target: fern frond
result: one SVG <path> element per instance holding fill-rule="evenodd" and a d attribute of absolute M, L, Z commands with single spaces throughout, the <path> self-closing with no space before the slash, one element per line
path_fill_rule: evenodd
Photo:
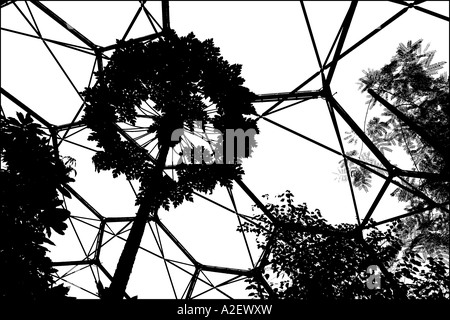
<path fill-rule="evenodd" d="M 392 152 L 392 149 L 388 147 L 391 146 L 391 142 L 383 139 L 379 139 L 374 141 L 375 146 L 384 154 L 385 154 L 385 151 Z"/>
<path fill-rule="evenodd" d="M 353 185 L 359 189 L 360 190 L 364 190 L 365 192 L 369 192 L 368 191 L 371 186 L 371 176 L 370 174 L 367 170 L 360 168 L 359 169 L 352 171 Z"/>
<path fill-rule="evenodd" d="M 427 74 L 431 75 L 432 74 L 436 74 L 437 72 L 437 70 L 439 70 L 443 68 L 443 65 L 447 62 L 440 62 L 430 65 L 426 70 Z"/>
<path fill-rule="evenodd" d="M 347 171 L 346 171 L 345 167 L 340 167 L 342 168 L 338 168 L 338 172 L 336 173 L 335 171 L 334 173 L 336 176 L 334 180 L 337 180 L 339 182 L 343 182 L 348 181 Z"/>
<path fill-rule="evenodd" d="M 348 140 L 347 142 L 351 144 L 356 144 L 359 140 L 359 139 L 353 130 L 349 131 L 347 131 L 345 132 L 346 136 L 345 135 L 344 140 Z"/>
<path fill-rule="evenodd" d="M 426 54 L 427 58 L 422 63 L 425 68 L 429 67 L 430 64 L 436 52 L 436 50 L 432 50 L 434 51 L 429 52 Z"/>

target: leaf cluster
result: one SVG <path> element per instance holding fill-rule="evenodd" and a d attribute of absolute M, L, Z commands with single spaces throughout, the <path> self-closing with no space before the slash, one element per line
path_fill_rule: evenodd
<path fill-rule="evenodd" d="M 426 207 L 427 201 L 404 189 L 416 188 L 437 203 L 447 203 L 450 199 L 449 186 L 450 162 L 447 151 L 450 147 L 450 128 L 449 124 L 450 112 L 448 100 L 449 86 L 447 74 L 436 75 L 445 62 L 431 63 L 436 51 L 427 51 L 429 45 L 422 51 L 422 39 L 415 42 L 408 41 L 406 45 L 401 43 L 391 61 L 379 70 L 363 71 L 364 75 L 359 82 L 362 92 L 372 89 L 395 107 L 408 119 L 408 123 L 402 121 L 384 106 L 377 116 L 366 119 L 365 132 L 377 148 L 383 153 L 392 151 L 394 146 L 400 147 L 410 157 L 413 171 L 417 171 L 437 174 L 437 179 L 406 177 L 400 181 L 406 188 L 399 187 L 390 194 L 407 204 L 407 210 L 416 210 Z M 441 226 L 440 231 L 432 230 L 427 231 L 419 225 L 430 215 L 434 217 L 434 213 L 426 213 L 418 217 L 407 218 L 423 231 L 414 233 L 421 236 L 411 244 L 420 246 L 424 249 L 433 251 L 433 247 L 448 250 L 448 244 L 444 246 L 442 240 L 448 233 L 445 228 L 448 224 L 448 213 L 438 210 L 446 219 L 437 219 Z M 367 192 L 371 186 L 372 172 L 349 160 L 349 168 L 353 185 Z M 346 155 L 358 158 L 377 171 L 383 173 L 384 167 L 368 152 L 363 152 L 362 147 L 359 152 L 355 150 Z M 341 160 L 338 179 L 347 181 L 347 171 Z M 354 145 L 359 141 L 354 132 L 348 132 L 345 140 Z M 373 96 L 369 95 L 367 113 L 377 104 Z M 412 123 L 422 130 L 420 134 L 411 128 Z M 438 232 L 430 236 L 433 231 Z M 426 140 L 423 135 L 429 136 Z M 423 245 L 428 241 L 428 245 Z"/>
<path fill-rule="evenodd" d="M 254 233 L 258 237 L 259 248 L 270 249 L 270 257 L 265 270 L 265 279 L 273 279 L 269 282 L 277 297 L 285 299 L 390 299 L 400 298 L 394 293 L 392 284 L 383 280 L 380 290 L 370 290 L 366 284 L 368 277 L 367 270 L 369 266 L 382 264 L 392 267 L 397 263 L 393 276 L 395 280 L 400 282 L 402 289 L 412 296 L 415 291 L 421 291 L 415 296 L 421 298 L 428 297 L 427 290 L 435 286 L 432 281 L 439 280 L 441 285 L 441 293 L 448 289 L 448 282 L 443 282 L 449 268 L 439 269 L 441 265 L 436 264 L 431 268 L 427 278 L 418 285 L 408 285 L 401 281 L 406 274 L 413 283 L 417 279 L 421 279 L 421 273 L 414 268 L 415 260 L 397 260 L 402 247 L 402 241 L 397 235 L 398 224 L 394 224 L 384 231 L 374 228 L 365 231 L 364 236 L 365 246 L 357 238 L 346 236 L 355 230 L 356 226 L 344 223 L 332 226 L 323 218 L 319 210 L 310 211 L 305 203 L 300 205 L 293 202 L 293 195 L 289 190 L 277 197 L 276 203 L 267 203 L 266 208 L 281 222 L 293 222 L 303 226 L 302 231 L 286 230 L 282 223 L 275 225 L 264 215 L 255 215 L 255 223 L 246 222 L 238 231 Z M 268 293 L 263 289 L 257 277 L 247 279 L 249 295 L 255 297 L 267 297 Z M 341 231 L 341 235 L 333 235 L 317 232 L 317 229 Z M 427 270 L 429 266 L 422 263 L 421 268 Z M 369 254 L 368 247 L 373 254 Z"/>
<path fill-rule="evenodd" d="M 17 118 L 0 118 L 1 164 L 0 176 L 1 184 L 1 204 L 0 225 L 4 228 L 0 238 L 0 261 L 2 273 L 0 290 L 2 298 L 14 298 L 35 299 L 63 296 L 67 293 L 68 289 L 61 286 L 52 288 L 54 282 L 50 274 L 54 271 L 51 265 L 51 261 L 46 255 L 47 249 L 46 244 L 54 245 L 49 238 L 52 230 L 62 235 L 67 227 L 65 221 L 70 215 L 69 211 L 62 207 L 62 202 L 59 198 L 59 192 L 71 196 L 63 186 L 74 179 L 70 177 L 71 167 L 65 165 L 62 159 L 57 157 L 47 138 L 37 123 L 33 122 L 31 116 L 17 113 Z"/>
<path fill-rule="evenodd" d="M 391 62 L 379 70 L 373 70 L 363 71 L 365 76 L 360 79 L 360 88 L 364 91 L 372 89 L 387 100 L 392 102 L 394 106 L 428 135 L 435 145 L 441 146 L 440 150 L 448 150 L 450 146 L 450 128 L 449 124 L 450 112 L 448 101 L 449 87 L 448 77 L 444 74 L 438 77 L 434 76 L 445 62 L 431 64 L 435 51 L 427 52 L 428 46 L 423 51 L 421 45 L 423 40 L 419 40 L 414 43 L 408 41 L 407 45 L 400 44 Z M 406 123 L 397 118 L 384 107 L 380 117 L 374 117 L 367 122 L 366 133 L 377 147 L 383 152 L 392 150 L 392 146 L 400 145 L 411 158 L 413 165 L 413 170 L 436 173 L 448 178 L 441 181 L 420 179 L 409 179 L 408 182 L 415 186 L 437 202 L 445 202 L 450 200 L 448 176 L 450 172 L 450 166 L 447 156 L 437 151 Z M 398 189 L 393 195 L 401 195 L 400 200 L 421 203 L 413 195 L 402 193 Z M 372 108 L 376 103 L 375 99 L 369 95 L 368 108 Z M 368 172 L 363 173 L 370 176 Z"/>
<path fill-rule="evenodd" d="M 400 44 L 390 63 L 378 70 L 363 71 L 364 75 L 360 80 L 360 88 L 363 92 L 371 88 L 395 107 L 408 119 L 408 123 L 403 122 L 384 107 L 379 115 L 368 120 L 364 130 L 379 150 L 391 152 L 394 146 L 400 147 L 411 158 L 412 170 L 437 174 L 439 178 L 433 179 L 406 177 L 400 181 L 406 188 L 399 187 L 390 194 L 400 201 L 408 203 L 407 210 L 424 210 L 428 202 L 404 189 L 417 189 L 437 203 L 447 203 L 450 199 L 449 189 L 450 163 L 447 151 L 450 147 L 450 138 L 449 125 L 450 111 L 448 102 L 449 86 L 447 74 L 436 75 L 445 62 L 431 63 L 436 51 L 427 51 L 429 45 L 422 51 L 422 39 L 413 43 L 409 40 L 406 45 Z M 439 209 L 406 218 L 403 224 L 404 230 L 398 230 L 398 235 L 402 240 L 405 247 L 410 251 L 419 250 L 426 254 L 443 253 L 448 255 L 448 227 L 449 223 L 448 212 Z M 369 191 L 372 173 L 350 161 L 350 171 L 353 178 L 352 183 L 359 188 Z M 367 152 L 363 152 L 362 147 L 359 153 L 355 150 L 351 155 L 367 163 L 383 167 Z M 345 139 L 353 145 L 359 141 L 354 132 L 349 132 Z M 339 180 L 346 180 L 346 170 L 341 160 L 339 172 Z M 367 112 L 376 105 L 376 100 L 369 95 Z M 410 124 L 414 124 L 422 130 L 420 134 L 411 128 Z M 424 134 L 429 137 L 424 139 Z"/>
<path fill-rule="evenodd" d="M 92 131 L 88 139 L 97 142 L 97 146 L 102 149 L 92 158 L 97 170 L 112 170 L 114 178 L 123 173 L 128 179 L 137 179 L 142 183 L 138 203 L 152 187 L 154 162 L 147 150 L 127 140 L 122 140 L 115 124 L 119 122 L 135 124 L 138 110 L 143 102 L 150 101 L 159 115 L 152 116 L 152 122 L 147 131 L 154 134 L 160 147 L 175 144 L 170 140 L 173 130 L 186 127 L 192 130 L 196 120 L 212 124 L 215 128 L 223 132 L 227 129 L 258 129 L 255 121 L 246 116 L 256 113 L 252 104 L 255 95 L 243 86 L 244 80 L 240 75 L 241 65 L 230 64 L 223 58 L 211 39 L 200 41 L 191 33 L 184 37 L 178 37 L 174 31 L 168 31 L 162 39 L 146 42 L 118 41 L 119 48 L 114 52 L 108 64 L 103 71 L 97 74 L 98 82 L 94 87 L 86 88 L 83 93 L 86 103 L 83 120 Z M 181 166 L 177 169 L 178 181 L 164 180 L 153 197 L 156 202 L 167 208 L 170 202 L 176 207 L 184 200 L 191 200 L 193 191 L 211 191 L 217 183 L 228 185 L 243 173 L 239 163 L 225 165 Z M 210 104 L 214 104 L 216 109 L 214 115 L 206 111 Z"/>

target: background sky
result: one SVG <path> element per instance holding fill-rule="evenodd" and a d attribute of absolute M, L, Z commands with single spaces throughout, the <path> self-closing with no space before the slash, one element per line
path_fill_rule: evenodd
<path fill-rule="evenodd" d="M 242 65 L 242 75 L 248 88 L 258 94 L 291 91 L 319 70 L 300 3 L 289 1 L 242 1 L 236 2 L 180 1 L 170 3 L 170 24 L 180 37 L 192 32 L 201 40 L 212 38 L 226 60 Z M 87 47 L 31 3 L 20 2 L 1 8 L 1 86 L 52 124 L 59 125 L 71 122 L 83 104 L 79 92 L 89 85 L 95 56 L 48 42 L 18 34 L 10 31 L 36 35 L 24 17 L 36 22 L 43 37 L 79 46 Z M 258 145 L 252 157 L 244 161 L 244 183 L 263 201 L 262 194 L 273 196 L 291 190 L 297 203 L 306 203 L 311 210 L 318 208 L 331 223 L 356 222 L 348 183 L 336 181 L 339 157 L 262 119 L 258 124 L 261 133 L 256 137 Z M 400 42 L 423 40 L 423 46 L 430 43 L 429 50 L 437 50 L 433 62 L 449 61 L 448 22 L 411 8 L 406 13 L 339 62 L 331 86 L 334 96 L 359 126 L 363 127 L 367 97 L 359 92 L 357 82 L 363 70 L 380 68 L 389 62 Z M 160 211 L 161 220 L 170 231 L 197 260 L 207 265 L 247 269 L 259 258 L 254 239 L 249 235 L 247 239 L 252 255 L 250 259 L 242 234 L 235 231 L 239 221 L 235 214 L 200 197 L 195 197 L 194 203 L 185 203 L 170 212 Z M 129 294 L 145 298 L 170 298 L 182 296 L 194 269 L 189 262 L 163 231 L 154 226 L 145 232 L 142 246 L 149 251 L 179 261 L 170 264 L 144 250 L 139 253 L 129 285 Z M 95 149 L 95 144 L 87 141 L 88 131 L 79 128 L 68 131 L 70 143 L 61 142 L 60 153 L 76 158 L 76 181 L 72 186 L 92 207 L 105 217 L 132 217 L 136 211 L 133 190 L 124 178 L 113 179 L 109 172 L 95 173 L 91 159 L 93 152 L 72 143 Z M 139 2 L 123 1 L 43 1 L 45 5 L 91 41 L 102 46 L 110 45 L 123 36 L 139 6 Z M 267 117 L 338 151 L 338 142 L 324 99 L 315 99 L 272 114 Z M 52 240 L 58 245 L 50 250 L 53 261 L 82 260 L 89 252 L 97 234 L 98 220 L 86 207 L 73 197 L 66 202 L 68 208 L 77 219 L 72 219 L 65 236 L 53 235 Z M 305 5 L 322 62 L 326 57 L 350 4 L 346 1 L 306 1 Z M 358 3 L 343 50 L 349 48 L 404 7 L 392 2 L 363 2 Z M 111 235 L 124 227 L 126 223 L 108 223 L 109 233 L 105 234 L 103 247 L 100 260 L 109 273 L 113 275 L 124 241 Z M 93 298 L 89 292 L 81 290 L 77 286 L 96 293 L 94 278 L 98 277 L 108 286 L 108 280 L 97 269 L 80 267 L 81 271 L 65 278 L 71 285 L 70 295 Z M 388 195 L 395 189 L 391 185 L 372 217 L 378 221 L 404 213 L 404 206 Z M 366 213 L 384 181 L 373 177 L 373 188 L 368 192 L 355 190 L 358 209 L 362 217 Z M 252 200 L 236 185 L 233 190 L 237 212 L 252 216 Z M 126 39 L 135 38 L 154 32 L 145 14 L 140 14 Z M 218 188 L 209 198 L 234 211 L 233 203 L 225 189 Z M 449 2 L 423 2 L 422 7 L 449 17 Z M 411 169 L 411 164 L 402 151 L 396 150 L 387 157 L 403 169 Z M 235 297 L 246 297 L 243 280 L 222 288 L 224 292 Z M 204 272 L 200 279 L 215 285 L 233 277 L 226 274 Z M 148 2 L 145 7 L 162 26 L 161 2 Z M 7 116 L 14 116 L 19 107 L 2 95 L 2 106 Z M 319 77 L 301 90 L 319 90 L 321 86 Z M 213 289 L 201 298 L 225 298 L 221 292 Z M 261 114 L 274 103 L 255 103 L 255 109 Z M 350 128 L 338 117 L 339 128 L 343 137 Z M 209 289 L 201 280 L 194 294 Z M 375 115 L 378 110 L 374 109 L 368 115 Z M 157 244 L 163 244 L 163 254 Z M 63 267 L 61 273 L 72 267 Z M 448 71 L 447 63 L 442 71 Z"/>

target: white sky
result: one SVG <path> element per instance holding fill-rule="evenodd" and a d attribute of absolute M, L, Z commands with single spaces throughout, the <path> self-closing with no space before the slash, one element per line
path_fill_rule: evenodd
<path fill-rule="evenodd" d="M 243 65 L 242 72 L 246 85 L 255 93 L 289 92 L 318 70 L 318 66 L 299 2 L 269 1 L 209 2 L 178 1 L 170 3 L 171 27 L 181 36 L 193 31 L 200 40 L 212 38 L 226 60 Z M 245 174 L 243 181 L 260 199 L 263 194 L 277 195 L 288 189 L 294 192 L 296 203 L 306 202 L 310 209 L 318 208 L 331 223 L 356 222 L 348 184 L 335 181 L 339 157 L 269 123 L 261 120 L 259 124 L 258 146 L 252 158 L 244 161 Z M 42 42 L 2 30 L 1 45 L 1 86 L 53 124 L 64 124 L 72 120 L 82 101 Z M 357 81 L 366 68 L 378 69 L 390 61 L 399 43 L 422 38 L 424 45 L 431 43 L 430 50 L 437 50 L 434 61 L 449 61 L 448 22 L 410 8 L 405 14 L 339 62 L 331 87 L 338 101 L 361 127 L 364 121 L 366 96 L 358 91 Z M 162 221 L 199 262 L 211 265 L 245 269 L 252 267 L 241 234 L 235 232 L 237 224 L 236 216 L 197 197 L 194 203 L 185 203 L 174 211 L 161 213 Z M 116 39 L 122 37 L 139 6 L 138 2 L 107 1 L 71 2 L 52 1 L 43 3 L 94 43 L 104 46 L 114 44 Z M 77 177 L 73 187 L 102 215 L 110 217 L 132 216 L 136 210 L 132 190 L 123 178 L 113 179 L 109 172 L 95 173 L 91 162 L 92 152 L 63 142 L 60 151 L 77 159 Z M 267 117 L 337 150 L 339 146 L 324 100 L 316 99 L 271 115 Z M 306 1 L 305 6 L 323 62 L 351 3 L 347 2 Z M 174 298 L 164 263 L 142 252 L 138 257 L 129 287 L 131 296 L 138 294 L 140 298 Z M 391 2 L 359 2 L 344 47 L 344 51 L 404 7 Z M 95 57 L 53 44 L 48 45 L 77 88 L 81 92 L 88 84 Z M 46 16 L 35 5 L 29 4 L 42 35 L 46 38 L 84 46 L 81 42 Z M 57 261 L 83 259 L 84 254 L 77 244 L 76 234 L 69 228 L 66 236 L 51 238 L 62 244 L 52 249 L 52 258 Z M 1 27 L 31 34 L 35 34 L 16 8 L 10 5 L 1 9 Z M 394 188 L 390 187 L 373 216 L 376 221 L 403 213 L 403 205 L 388 195 Z M 123 241 L 115 240 L 103 248 L 101 259 L 108 271 L 113 275 Z M 374 178 L 371 192 L 356 191 L 358 210 L 363 218 L 384 181 Z M 236 184 L 234 189 L 238 212 L 250 215 L 252 202 Z M 152 33 L 151 25 L 142 13 L 128 36 L 133 38 Z M 177 269 L 171 272 L 179 298 L 190 279 Z M 449 2 L 426 2 L 421 6 L 449 17 Z M 89 290 L 95 290 L 89 268 L 70 279 L 79 286 L 84 280 Z M 93 217 L 77 200 L 69 200 L 67 204 L 73 215 Z M 210 197 L 231 209 L 232 204 L 225 189 L 217 191 Z M 81 238 L 88 243 L 94 239 L 97 229 L 77 226 Z M 187 262 L 168 239 L 163 239 L 165 253 Z M 151 2 L 145 5 L 161 25 L 160 2 Z M 410 169 L 406 156 L 396 152 L 389 159 L 406 169 Z M 71 137 L 71 141 L 92 147 L 96 145 L 86 141 L 87 134 L 85 130 Z M 2 95 L 2 106 L 9 117 L 19 109 Z M 159 252 L 148 229 L 142 243 L 150 250 Z M 226 291 L 238 297 L 247 297 L 241 290 L 246 285 L 241 282 Z M 229 279 L 228 275 L 206 273 L 213 283 Z M 318 78 L 302 89 L 315 90 L 322 88 Z M 73 287 L 71 294 L 88 298 L 94 297 Z M 260 114 L 274 103 L 254 104 Z M 341 134 L 349 130 L 343 121 L 338 121 Z M 24 1 L 18 5 L 28 18 L 29 13 Z M 110 227 L 120 229 L 124 224 L 116 223 Z M 253 258 L 256 262 L 258 257 L 255 250 Z M 219 294 L 205 297 L 225 297 Z M 201 291 L 202 283 L 195 289 Z M 448 63 L 443 69 L 448 72 Z"/>

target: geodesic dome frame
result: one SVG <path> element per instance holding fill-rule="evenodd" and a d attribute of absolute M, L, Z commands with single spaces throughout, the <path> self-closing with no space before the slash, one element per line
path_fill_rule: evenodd
<path fill-rule="evenodd" d="M 373 226 L 381 225 L 434 208 L 446 209 L 447 203 L 437 203 L 418 190 L 412 187 L 406 190 L 430 203 L 426 209 L 393 216 L 374 223 L 368 223 L 390 185 L 406 188 L 401 179 L 405 177 L 433 178 L 433 174 L 402 169 L 393 164 L 372 142 L 348 112 L 336 99 L 331 89 L 333 77 L 340 61 L 378 33 L 388 27 L 408 11 L 414 9 L 448 22 L 448 17 L 424 8 L 417 3 L 400 2 L 398 12 L 347 49 L 342 50 L 358 4 L 352 1 L 325 60 L 321 59 L 305 5 L 301 2 L 302 13 L 314 50 L 319 69 L 292 91 L 258 95 L 254 103 L 273 103 L 264 111 L 259 114 L 258 118 L 329 152 L 343 159 L 349 176 L 348 161 L 352 162 L 366 169 L 382 179 L 383 183 L 367 212 L 362 216 L 358 210 L 354 186 L 348 183 L 359 232 Z M 219 292 L 221 297 L 232 297 L 224 288 L 254 276 L 271 296 L 272 288 L 263 275 L 270 253 L 270 247 L 259 253 L 258 259 L 254 259 L 249 246 L 249 239 L 244 232 L 243 239 L 252 265 L 248 268 L 232 268 L 204 263 L 189 251 L 158 215 L 151 215 L 148 220 L 146 233 L 151 233 L 156 248 L 148 249 L 146 243 L 152 239 L 144 239 L 139 250 L 161 260 L 167 273 L 174 298 L 202 298 L 212 291 Z M 65 204 L 72 213 L 70 224 L 73 229 L 75 244 L 81 247 L 84 257 L 77 259 L 55 260 L 54 265 L 60 269 L 55 277 L 94 296 L 98 296 L 102 286 L 113 279 L 114 263 L 106 267 L 103 258 L 111 243 L 124 242 L 134 220 L 133 216 L 110 216 L 97 210 L 75 186 L 67 185 L 73 201 L 77 201 L 77 208 L 82 208 L 82 215 Z M 119 44 L 98 45 L 63 19 L 42 2 L 26 2 L 19 4 L 12 0 L 2 4 L 1 10 L 16 10 L 31 28 L 34 34 L 2 27 L 2 32 L 41 40 L 65 78 L 78 95 L 80 91 L 55 54 L 53 47 L 57 46 L 91 56 L 95 61 L 90 73 L 88 87 L 94 84 L 93 71 L 102 71 L 109 58 L 108 54 L 116 49 Z M 268 116 L 317 99 L 323 99 L 327 105 L 332 125 L 339 143 L 339 149 L 332 148 L 291 128 L 270 118 Z M 81 106 L 74 111 L 69 122 L 56 124 L 40 115 L 39 107 L 23 102 L 23 98 L 10 93 L 2 84 L 2 116 L 6 115 L 3 100 L 28 113 L 46 129 L 54 147 L 59 149 L 66 144 L 71 144 L 89 151 L 97 151 L 93 148 L 70 139 L 85 133 L 85 125 L 80 119 L 85 104 L 81 96 Z M 170 29 L 169 2 L 162 1 L 160 11 L 161 20 L 155 19 L 145 1 L 140 1 L 137 9 L 122 38 L 127 38 L 139 16 L 146 16 L 151 26 L 149 34 L 133 39 L 129 42 L 148 42 L 163 36 L 165 31 Z M 372 164 L 350 156 L 346 153 L 339 124 L 338 117 L 349 126 L 384 167 L 376 167 Z M 83 45 L 77 45 L 45 37 L 36 18 L 36 11 L 46 16 Z M 202 199 L 222 210 L 232 213 L 241 226 L 243 220 L 253 222 L 251 216 L 240 213 L 236 201 L 236 189 L 226 188 L 225 192 L 233 203 L 231 209 L 202 193 L 195 193 L 196 201 Z M 261 211 L 277 225 L 276 220 L 257 195 L 244 183 L 245 175 L 243 180 L 236 179 L 234 185 Z M 142 139 L 140 128 L 118 127 L 121 136 L 143 148 L 151 143 Z M 294 230 L 317 233 L 330 232 L 340 236 L 338 231 L 315 230 L 299 224 L 282 226 Z M 168 256 L 163 243 L 169 242 L 184 259 L 179 261 Z M 177 288 L 175 277 L 170 272 L 174 268 L 184 275 L 182 289 Z M 316 90 L 302 90 L 316 78 L 321 78 L 321 86 Z M 75 274 L 87 271 L 90 277 L 71 281 Z M 92 232 L 85 234 L 77 232 L 79 224 L 87 226 Z M 210 280 L 212 273 L 227 276 L 218 281 Z M 128 181 L 133 194 L 137 195 L 133 183 Z M 142 113 L 151 114 L 151 107 Z M 120 244 L 114 251 L 120 251 Z M 88 240 L 82 239 L 87 235 Z"/>

